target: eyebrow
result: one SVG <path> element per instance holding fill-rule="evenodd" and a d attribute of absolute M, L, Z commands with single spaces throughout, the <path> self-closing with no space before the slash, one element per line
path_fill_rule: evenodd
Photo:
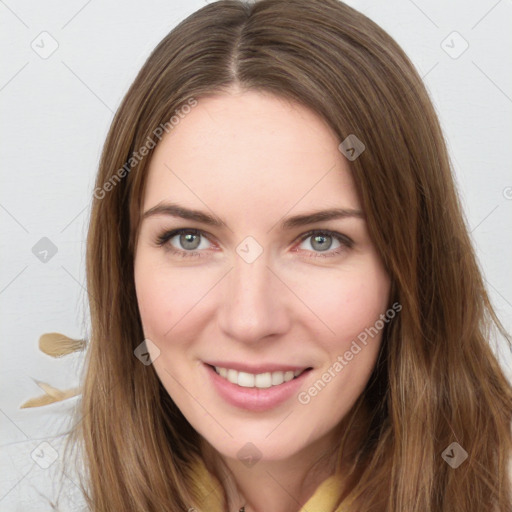
<path fill-rule="evenodd" d="M 196 221 L 203 224 L 216 227 L 227 227 L 227 225 L 223 220 L 216 216 L 199 210 L 189 209 L 174 203 L 160 203 L 143 213 L 142 220 L 157 215 L 166 215 Z M 308 213 L 292 216 L 287 218 L 280 223 L 280 229 L 284 230 L 328 220 L 348 218 L 354 217 L 362 219 L 366 218 L 361 210 L 346 208 L 335 208 L 319 211 L 315 211 Z"/>

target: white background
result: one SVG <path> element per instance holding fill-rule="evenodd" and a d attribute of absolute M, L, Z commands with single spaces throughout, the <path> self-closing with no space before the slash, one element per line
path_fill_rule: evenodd
<path fill-rule="evenodd" d="M 56 331 L 77 338 L 88 337 L 84 254 L 90 202 L 101 149 L 114 113 L 134 77 L 153 48 L 180 21 L 206 3 L 202 0 L 58 1 L 0 0 L 2 64 L 0 69 L 1 157 L 0 219 L 2 259 L 0 270 L 1 343 L 0 452 L 0 511 L 51 510 L 43 505 L 34 488 L 49 492 L 50 470 L 41 469 L 31 458 L 31 452 L 47 437 L 57 454 L 63 420 L 76 399 L 38 409 L 18 409 L 25 400 L 43 393 L 33 378 L 65 390 L 78 384 L 80 355 L 55 360 L 37 350 L 40 334 Z M 512 332 L 512 171 L 512 65 L 511 0 L 448 1 L 444 0 L 351 0 L 346 2 L 371 18 L 392 35 L 411 58 L 426 83 L 444 129 L 468 223 L 492 301 L 507 330 Z M 59 250 L 47 263 L 42 263 L 32 252 L 32 248 L 42 237 L 48 237 Z M 52 38 L 59 44 L 55 52 L 44 60 L 31 46 L 51 48 Z M 499 358 L 510 376 L 511 357 L 503 353 Z M 455 31 L 470 45 L 457 59 L 452 57 L 464 44 Z"/>

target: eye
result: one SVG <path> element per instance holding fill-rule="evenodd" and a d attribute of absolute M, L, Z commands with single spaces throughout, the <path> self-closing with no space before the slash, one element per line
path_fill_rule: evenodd
<path fill-rule="evenodd" d="M 309 245 L 313 250 L 306 249 L 306 252 L 314 252 L 307 257 L 329 257 L 336 256 L 353 246 L 353 240 L 346 236 L 340 233 L 328 230 L 313 230 L 301 236 L 301 244 L 304 244 L 308 239 L 312 239 L 305 245 Z M 334 239 L 339 245 L 332 250 L 331 250 L 333 243 Z"/>
<path fill-rule="evenodd" d="M 190 228 L 182 228 L 162 233 L 162 234 L 157 237 L 156 242 L 158 246 L 165 246 L 172 253 L 183 257 L 198 256 L 202 256 L 201 251 L 208 248 L 201 245 L 203 241 L 208 240 L 204 233 L 199 230 Z"/>
<path fill-rule="evenodd" d="M 156 238 L 156 244 L 161 247 L 165 246 L 166 250 L 180 257 L 205 257 L 204 250 L 208 248 L 209 238 L 200 230 L 192 228 L 181 228 L 164 232 Z M 300 250 L 307 253 L 307 257 L 330 257 L 337 256 L 354 245 L 353 241 L 348 237 L 340 233 L 328 230 L 313 230 L 300 236 L 301 245 L 309 245 L 311 249 L 302 247 Z M 333 240 L 339 245 L 332 250 Z M 312 239 L 307 244 L 305 243 L 308 239 Z"/>

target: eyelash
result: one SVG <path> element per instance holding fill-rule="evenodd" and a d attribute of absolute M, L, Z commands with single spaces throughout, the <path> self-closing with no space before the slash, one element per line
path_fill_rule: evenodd
<path fill-rule="evenodd" d="M 312 254 L 306 257 L 333 257 L 341 254 L 344 250 L 352 248 L 354 242 L 347 236 L 337 232 L 328 230 L 322 230 L 316 229 L 303 234 L 300 239 L 300 243 L 314 235 L 327 235 L 334 238 L 340 242 L 341 246 L 334 250 L 330 251 L 326 251 L 327 255 L 317 251 L 305 251 L 308 252 L 313 252 L 314 256 Z M 156 243 L 159 247 L 163 247 L 169 241 L 177 235 L 188 233 L 203 236 L 209 240 L 208 236 L 203 231 L 193 228 L 182 228 L 164 232 L 157 237 Z M 172 253 L 180 257 L 203 257 L 202 250 L 198 251 L 187 251 L 177 249 L 170 244 L 165 248 Z"/>

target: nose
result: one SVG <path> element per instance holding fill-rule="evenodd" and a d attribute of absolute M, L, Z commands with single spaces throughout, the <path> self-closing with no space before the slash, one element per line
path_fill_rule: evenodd
<path fill-rule="evenodd" d="M 289 293 L 286 287 L 270 267 L 267 255 L 265 250 L 255 261 L 249 263 L 235 253 L 233 267 L 226 277 L 218 310 L 218 322 L 220 328 L 226 336 L 238 341 L 246 343 L 253 343 L 272 336 L 280 336 L 290 328 L 290 316 L 288 307 Z"/>

